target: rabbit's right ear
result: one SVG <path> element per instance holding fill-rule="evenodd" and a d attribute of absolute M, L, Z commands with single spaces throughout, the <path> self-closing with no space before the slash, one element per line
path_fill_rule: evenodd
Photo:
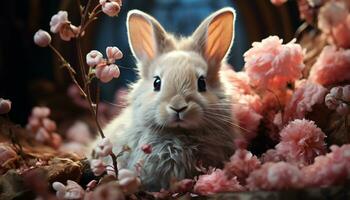
<path fill-rule="evenodd" d="M 132 10 L 128 12 L 127 21 L 127 25 L 129 42 L 131 50 L 137 60 L 144 63 L 153 60 L 156 56 L 165 51 L 165 49 L 170 47 L 172 42 L 167 39 L 168 36 L 165 31 L 158 21 L 151 16 L 141 11 L 137 10 Z"/>

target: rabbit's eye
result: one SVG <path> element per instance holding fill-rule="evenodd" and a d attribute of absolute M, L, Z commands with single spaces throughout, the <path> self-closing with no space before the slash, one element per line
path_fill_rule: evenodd
<path fill-rule="evenodd" d="M 154 87 L 154 91 L 160 91 L 161 85 L 161 80 L 159 76 L 155 76 L 154 78 L 155 78 L 153 85 Z"/>
<path fill-rule="evenodd" d="M 206 90 L 206 85 L 205 78 L 202 76 L 201 75 L 198 79 L 198 91 L 201 92 L 205 92 Z"/>

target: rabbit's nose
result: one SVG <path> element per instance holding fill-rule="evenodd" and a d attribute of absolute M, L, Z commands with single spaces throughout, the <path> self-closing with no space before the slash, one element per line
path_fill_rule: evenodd
<path fill-rule="evenodd" d="M 178 113 L 179 113 L 187 109 L 189 107 L 187 105 L 180 108 L 177 108 L 170 106 L 171 109 Z"/>

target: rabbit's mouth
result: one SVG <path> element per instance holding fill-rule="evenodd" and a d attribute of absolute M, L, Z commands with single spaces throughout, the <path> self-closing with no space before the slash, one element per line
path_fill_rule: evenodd
<path fill-rule="evenodd" d="M 198 114 L 200 113 L 194 112 L 189 111 L 187 112 L 183 112 L 177 113 L 179 112 L 169 113 L 167 122 L 168 126 L 168 127 L 175 128 L 180 128 L 189 129 L 194 128 L 198 126 L 198 122 L 197 118 L 199 117 Z"/>
<path fill-rule="evenodd" d="M 171 118 L 169 124 L 170 127 L 183 128 L 187 127 L 186 126 L 186 122 L 183 117 L 184 116 L 180 114 L 182 113 L 174 113 Z"/>

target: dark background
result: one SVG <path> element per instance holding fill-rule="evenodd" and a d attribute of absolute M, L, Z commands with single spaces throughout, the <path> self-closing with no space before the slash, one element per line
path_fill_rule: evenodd
<path fill-rule="evenodd" d="M 229 63 L 233 65 L 236 70 L 240 70 L 244 64 L 242 55 L 250 46 L 253 41 L 258 41 L 270 35 L 277 35 L 286 42 L 292 39 L 295 31 L 301 23 L 299 20 L 297 6 L 295 1 L 290 1 L 282 6 L 276 7 L 267 0 L 142 0 L 124 0 L 119 17 L 110 18 L 104 15 L 88 29 L 88 33 L 84 39 L 84 50 L 85 54 L 92 49 L 97 49 L 104 53 L 106 46 L 117 46 L 124 52 L 124 58 L 116 64 L 130 69 L 121 69 L 121 77 L 102 87 L 101 93 L 103 101 L 111 102 L 116 90 L 135 80 L 134 61 L 128 47 L 125 23 L 127 11 L 136 8 L 155 16 L 168 31 L 177 34 L 190 35 L 203 19 L 214 11 L 226 6 L 233 6 L 237 12 L 236 34 L 234 46 L 230 56 Z M 69 98 L 55 98 L 59 96 L 64 96 L 70 81 L 66 72 L 58 68 L 58 60 L 52 53 L 50 49 L 37 47 L 33 42 L 33 35 L 39 29 L 49 30 L 49 23 L 52 15 L 56 14 L 59 10 L 68 10 L 69 18 L 74 25 L 79 23 L 77 4 L 75 0 L 13 0 L 2 2 L 0 21 L 1 25 L 0 38 L 0 97 L 10 99 L 13 103 L 13 108 L 10 114 L 11 120 L 24 125 L 32 107 L 36 105 L 50 105 L 55 104 L 53 99 L 69 102 Z M 57 35 L 52 35 L 54 44 L 75 67 L 77 61 L 73 42 L 68 43 L 60 40 Z"/>

